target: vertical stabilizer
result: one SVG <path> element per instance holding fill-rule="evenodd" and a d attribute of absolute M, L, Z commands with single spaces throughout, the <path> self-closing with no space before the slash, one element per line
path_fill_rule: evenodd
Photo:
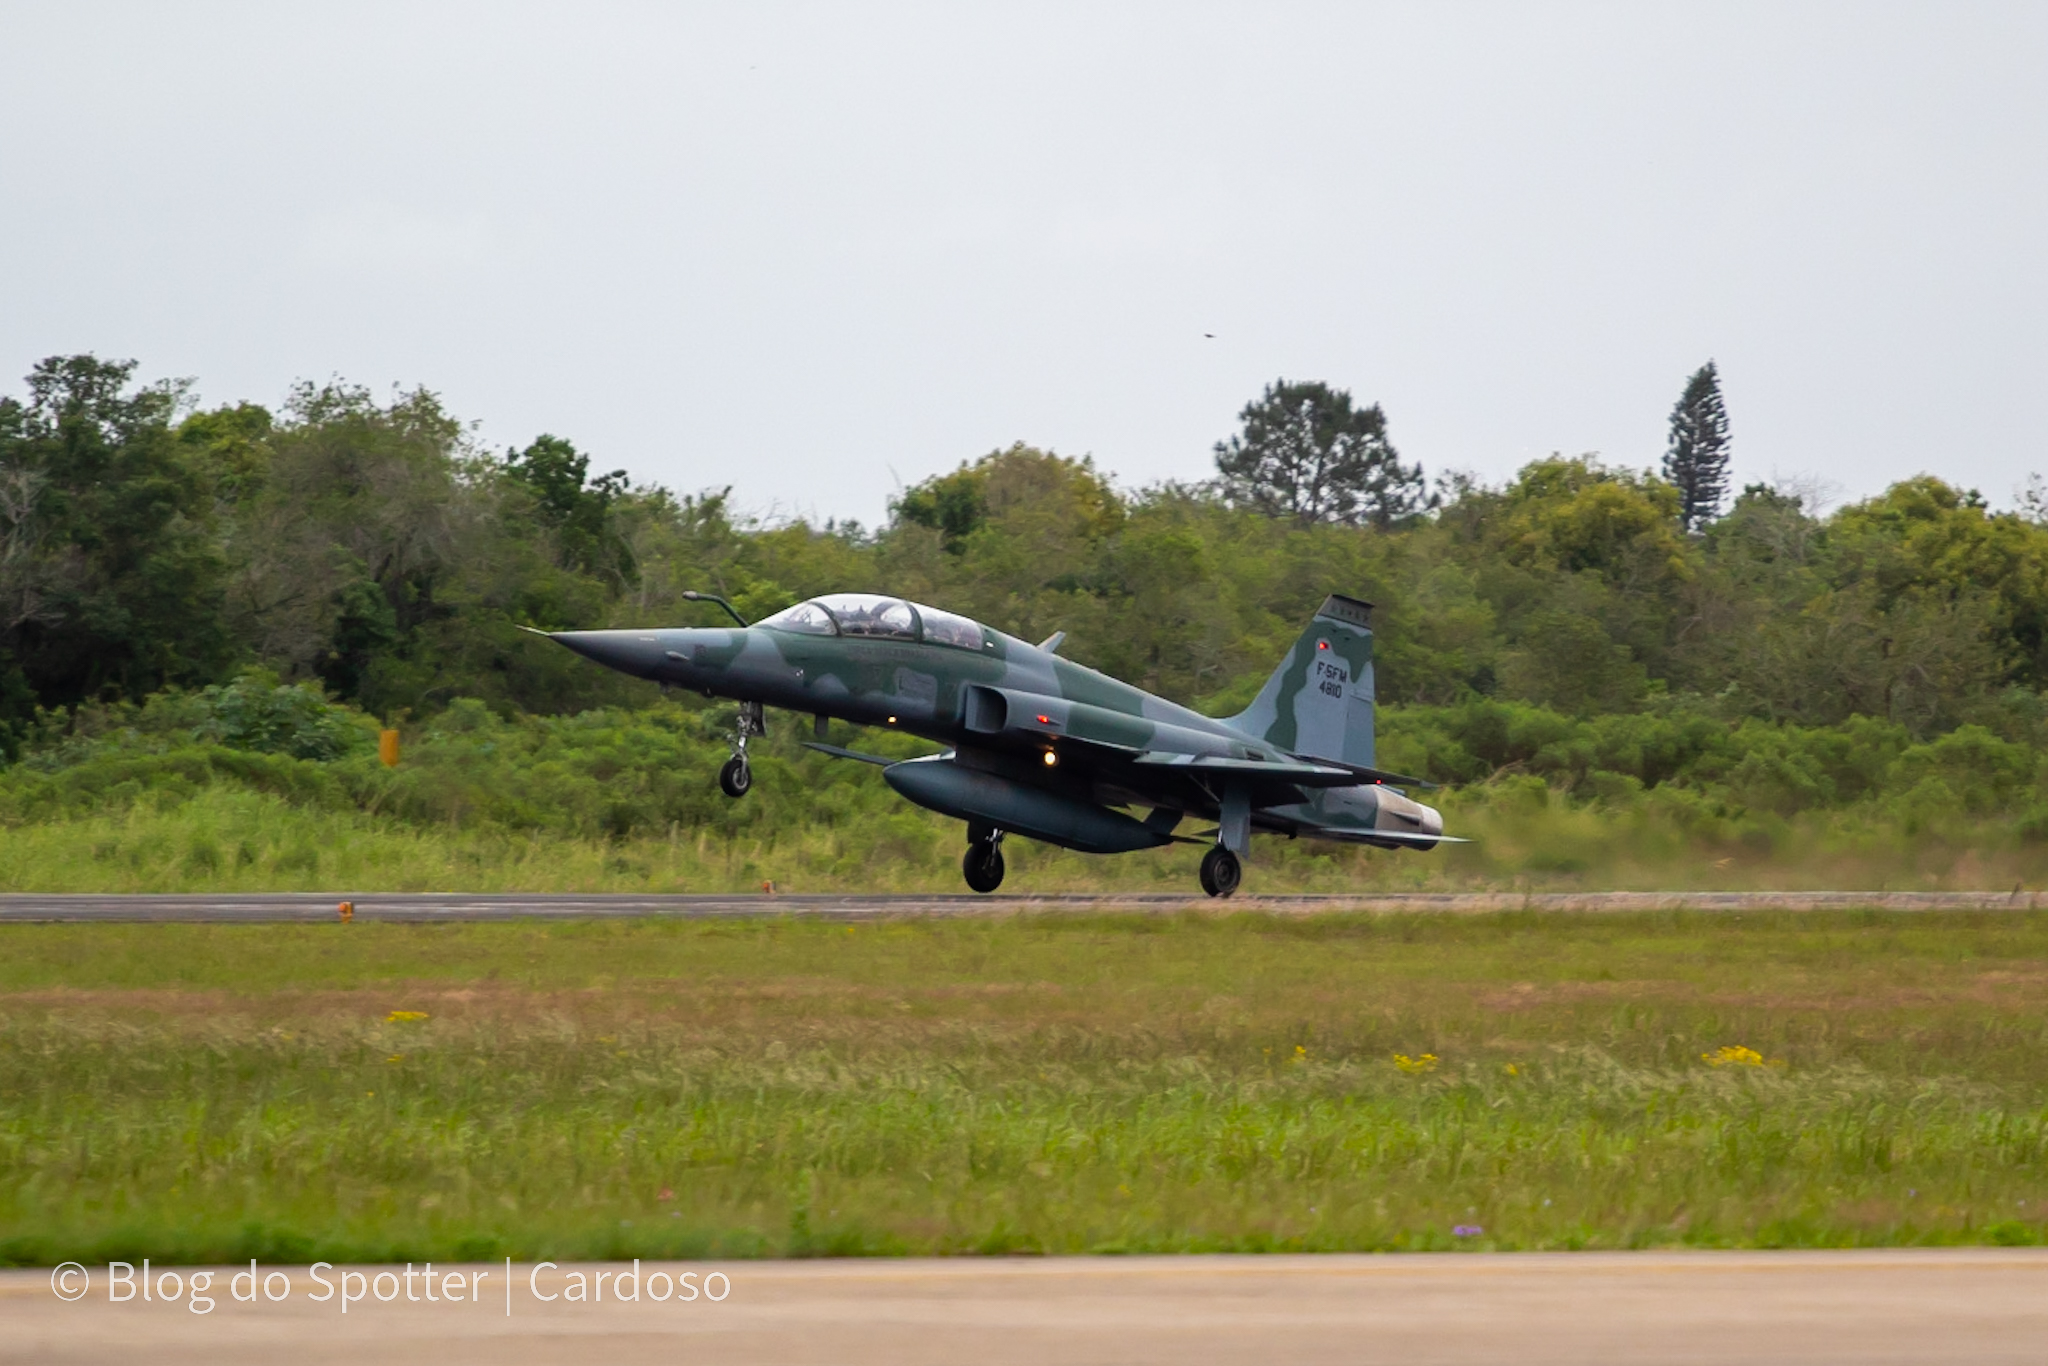
<path fill-rule="evenodd" d="M 1372 654 L 1371 603 L 1332 593 L 1248 709 L 1227 722 L 1297 756 L 1334 760 L 1362 767 L 1374 767 L 1374 684 Z"/>

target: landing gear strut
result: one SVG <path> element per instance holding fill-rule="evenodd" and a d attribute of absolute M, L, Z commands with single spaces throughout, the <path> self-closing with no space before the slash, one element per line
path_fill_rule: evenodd
<path fill-rule="evenodd" d="M 1203 890 L 1212 897 L 1228 897 L 1239 887 L 1242 876 L 1242 865 L 1236 854 L 1220 844 L 1211 848 L 1204 858 L 1200 868 L 1199 879 Z"/>
<path fill-rule="evenodd" d="M 719 786 L 728 797 L 736 799 L 744 796 L 751 789 L 751 771 L 747 751 L 749 737 L 765 734 L 765 720 L 762 703 L 755 701 L 741 703 L 731 744 L 732 756 L 719 771 Z"/>
<path fill-rule="evenodd" d="M 1240 853 L 1248 854 L 1250 847 L 1250 795 L 1242 783 L 1232 782 L 1225 786 L 1218 801 L 1220 819 L 1215 844 L 1206 855 L 1200 867 L 1199 881 L 1204 891 L 1212 897 L 1222 898 L 1230 896 L 1239 886 L 1242 876 Z"/>
<path fill-rule="evenodd" d="M 1005 869 L 1001 848 L 1003 831 L 976 821 L 969 824 L 969 844 L 962 862 L 963 875 L 971 890 L 984 894 L 994 892 L 1003 880 Z"/>

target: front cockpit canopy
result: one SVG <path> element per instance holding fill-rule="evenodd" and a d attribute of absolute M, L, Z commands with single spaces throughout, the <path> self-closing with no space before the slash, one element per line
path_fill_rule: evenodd
<path fill-rule="evenodd" d="M 804 602 L 793 606 L 760 621 L 756 625 L 785 632 L 815 635 L 837 635 L 837 630 L 832 619 L 817 602 Z"/>
<path fill-rule="evenodd" d="M 866 594 L 831 594 L 801 603 L 758 622 L 761 627 L 794 633 L 923 641 L 979 651 L 984 646 L 984 630 L 979 624 L 954 614 L 893 598 Z"/>
<path fill-rule="evenodd" d="M 830 615 L 840 635 L 912 640 L 917 638 L 916 614 L 907 602 L 892 598 L 860 594 L 835 594 L 812 600 Z"/>

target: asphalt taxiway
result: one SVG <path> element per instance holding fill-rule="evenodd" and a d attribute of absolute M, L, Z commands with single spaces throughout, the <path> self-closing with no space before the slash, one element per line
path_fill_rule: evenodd
<path fill-rule="evenodd" d="M 0 922 L 196 922 L 263 923 L 336 921 L 346 901 L 351 919 L 427 922 L 535 919 L 799 917 L 862 918 L 1058 913 L 1263 912 L 1277 914 L 1379 913 L 1618 912 L 1686 909 L 1707 912 L 1873 909 L 1897 911 L 2030 910 L 2048 906 L 2048 892 L 1984 892 L 1755 891 L 1745 892 L 1515 892 L 1238 895 L 1224 902 L 1181 892 L 1019 895 L 927 894 L 574 894 L 360 893 L 338 890 L 318 893 L 214 894 L 0 894 Z"/>

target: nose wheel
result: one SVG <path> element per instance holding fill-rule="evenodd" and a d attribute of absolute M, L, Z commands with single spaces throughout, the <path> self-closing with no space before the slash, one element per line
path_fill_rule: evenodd
<path fill-rule="evenodd" d="M 751 771 L 749 762 L 743 752 L 733 756 L 722 767 L 719 773 L 718 781 L 721 791 L 730 798 L 737 799 L 747 794 L 751 787 Z"/>
<path fill-rule="evenodd" d="M 1242 865 L 1236 854 L 1219 844 L 1211 848 L 1204 858 L 1199 871 L 1199 883 L 1208 895 L 1220 898 L 1229 896 L 1239 887 L 1242 876 Z"/>
<path fill-rule="evenodd" d="M 730 798 L 737 799 L 744 796 L 751 789 L 751 772 L 747 749 L 749 737 L 765 734 L 765 719 L 762 704 L 758 702 L 746 702 L 741 705 L 731 741 L 732 756 L 720 770 L 718 782 L 722 792 Z"/>
<path fill-rule="evenodd" d="M 1002 831 L 993 830 L 985 835 L 971 838 L 962 863 L 963 874 L 970 889 L 981 894 L 992 893 L 999 887 L 1004 877 L 1005 867 L 1001 849 Z"/>

